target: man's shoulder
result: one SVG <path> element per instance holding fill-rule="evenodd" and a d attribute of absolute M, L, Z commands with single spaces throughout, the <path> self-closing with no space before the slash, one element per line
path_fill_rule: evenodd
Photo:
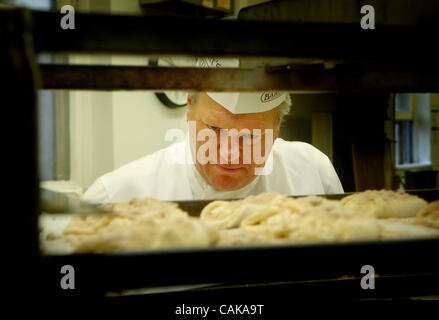
<path fill-rule="evenodd" d="M 97 179 L 87 192 L 88 200 L 92 202 L 113 202 L 124 201 L 136 197 L 154 197 L 160 200 L 162 196 L 168 196 L 168 193 L 172 193 L 173 184 L 169 184 L 169 177 L 182 178 L 185 172 L 176 164 L 172 163 L 174 155 L 180 156 L 183 149 L 179 143 L 175 144 L 148 155 L 124 165 L 117 169 L 103 175 Z"/>
<path fill-rule="evenodd" d="M 144 178 L 146 176 L 152 176 L 158 174 L 160 171 L 160 167 L 172 165 L 172 164 L 176 157 L 182 157 L 184 150 L 180 141 L 179 142 L 162 149 L 126 164 L 100 177 L 104 180 L 117 178 L 122 179 Z"/>
<path fill-rule="evenodd" d="M 289 193 L 306 194 L 335 193 L 342 193 L 343 189 L 332 163 L 328 156 L 318 149 L 310 144 L 304 142 L 288 141 L 281 139 L 277 139 L 273 148 L 276 165 L 275 169 L 278 173 L 275 177 L 281 180 L 283 176 L 287 180 L 286 185 L 293 184 L 294 188 L 288 191 Z"/>

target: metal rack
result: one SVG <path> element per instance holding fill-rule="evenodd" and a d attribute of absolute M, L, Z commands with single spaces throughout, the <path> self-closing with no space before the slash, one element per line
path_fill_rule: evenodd
<path fill-rule="evenodd" d="M 264 247 L 253 249 L 245 248 L 157 252 L 138 254 L 41 257 L 38 250 L 37 218 L 40 213 L 37 169 L 36 110 L 36 90 L 45 89 L 144 90 L 185 89 L 228 91 L 247 91 L 265 89 L 279 89 L 306 93 L 330 92 L 439 92 L 439 63 L 432 39 L 438 34 L 439 25 L 400 27 L 384 27 L 373 30 L 363 30 L 357 25 L 315 25 L 284 23 L 267 24 L 250 22 L 173 20 L 138 17 L 91 15 L 76 15 L 76 30 L 62 30 L 59 26 L 60 15 L 53 13 L 32 12 L 24 10 L 2 10 L 0 14 L 0 62 L 2 72 L 0 86 L 5 104 L 15 106 L 7 109 L 7 115 L 19 121 L 22 136 L 12 143 L 21 145 L 17 150 L 11 143 L 10 147 L 17 157 L 8 161 L 12 168 L 20 168 L 13 173 L 22 192 L 11 195 L 11 200 L 22 204 L 22 214 L 14 216 L 17 225 L 23 226 L 23 235 L 19 240 L 17 251 L 19 258 L 38 267 L 34 273 L 48 294 L 60 294 L 57 284 L 60 264 L 73 264 L 81 270 L 76 293 L 101 295 L 103 291 L 157 285 L 209 282 L 252 282 L 313 279 L 331 279 L 346 274 L 358 274 L 358 265 L 373 264 L 379 267 L 383 275 L 394 276 L 417 274 L 418 280 L 423 279 L 420 270 L 428 276 L 433 274 L 432 283 L 437 285 L 439 265 L 428 252 L 435 252 L 439 247 L 438 240 L 413 240 L 379 243 L 354 243 L 341 246 L 336 244 L 296 246 L 292 252 L 290 247 Z M 244 59 L 290 58 L 294 62 L 272 68 L 235 69 L 207 71 L 190 68 L 164 68 L 108 66 L 36 65 L 35 54 L 39 52 L 138 53 L 151 55 L 176 54 L 238 56 Z M 407 38 L 426 43 L 424 52 L 404 45 Z M 238 264 L 237 272 L 222 271 L 218 266 L 226 260 Z M 272 261 L 263 277 L 253 266 L 267 259 Z M 148 277 L 144 270 L 164 277 Z M 293 33 L 295 41 L 284 41 Z M 343 62 L 335 68 L 327 67 L 338 63 Z M 309 61 L 318 61 L 317 66 Z M 418 261 L 424 263 L 420 269 Z"/>
<path fill-rule="evenodd" d="M 311 93 L 332 92 L 389 92 L 389 90 L 401 92 L 439 92 L 438 67 L 433 40 L 439 25 L 426 25 L 406 27 L 383 26 L 374 30 L 363 30 L 357 25 L 348 24 L 343 25 L 222 21 L 197 21 L 159 18 L 94 15 L 78 15 L 76 19 L 77 30 L 64 30 L 58 28 L 59 18 L 58 14 L 37 12 L 33 14 L 35 47 L 36 52 L 116 53 L 157 55 L 162 54 L 170 55 L 189 54 L 199 56 L 229 56 L 260 59 L 293 58 L 292 63 L 270 68 L 214 70 L 200 70 L 192 68 L 161 68 L 114 66 L 110 67 L 71 65 L 41 65 L 43 88 L 54 89 L 131 90 L 174 89 L 181 90 L 244 91 L 274 89 Z M 423 44 L 423 51 L 415 46 L 407 46 L 408 39 Z M 327 65 L 344 62 L 333 69 Z M 293 41 L 287 41 L 293 35 Z"/>

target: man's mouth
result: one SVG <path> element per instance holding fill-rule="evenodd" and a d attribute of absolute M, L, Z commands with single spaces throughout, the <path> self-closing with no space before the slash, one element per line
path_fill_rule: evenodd
<path fill-rule="evenodd" d="M 242 169 L 242 167 L 236 166 L 230 166 L 219 164 L 215 164 L 216 167 L 217 165 L 217 169 L 218 167 L 221 171 L 228 172 L 235 172 L 239 170 L 240 169 Z"/>

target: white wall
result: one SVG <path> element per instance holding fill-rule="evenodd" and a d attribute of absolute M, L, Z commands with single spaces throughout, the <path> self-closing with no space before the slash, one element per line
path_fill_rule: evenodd
<path fill-rule="evenodd" d="M 152 93 L 140 92 L 119 92 L 113 94 L 113 126 L 114 134 L 113 141 L 114 167 L 116 168 L 133 160 L 161 149 L 169 145 L 164 139 L 166 131 L 171 128 L 180 128 L 185 130 L 186 126 L 186 108 L 181 108 L 177 110 L 172 110 L 163 106 Z"/>
<path fill-rule="evenodd" d="M 113 170 L 127 163 L 168 146 L 171 142 L 164 141 L 165 133 L 170 128 L 186 129 L 186 108 L 170 109 L 161 104 L 152 92 L 141 91 L 119 92 L 71 91 L 70 96 L 70 125 L 71 147 L 71 178 L 72 182 L 84 188 L 88 187 L 96 178 L 105 173 Z"/>
<path fill-rule="evenodd" d="M 113 143 L 113 132 L 112 93 L 108 92 L 88 91 L 69 91 L 70 133 L 70 152 L 71 180 L 72 184 L 85 188 L 89 186 L 98 176 L 114 168 Z M 69 63 L 88 64 L 110 62 L 112 57 L 101 58 L 84 56 L 80 57 L 75 56 L 69 59 Z"/>
<path fill-rule="evenodd" d="M 164 106 L 156 97 L 153 91 L 113 91 L 109 92 L 89 91 L 70 91 L 69 97 L 70 107 L 71 165 L 71 184 L 80 186 L 85 190 L 98 177 L 123 165 L 168 146 L 172 143 L 164 140 L 165 132 L 171 128 L 186 129 L 186 108 L 171 109 Z M 147 57 L 131 56 L 76 56 L 70 58 L 69 63 L 125 65 L 147 65 Z M 111 12 L 134 14 L 140 9 L 137 0 L 113 0 L 107 4 L 111 5 Z M 100 1 L 100 9 L 103 10 L 104 1 Z M 92 11 L 94 2 L 90 2 L 90 8 Z"/>

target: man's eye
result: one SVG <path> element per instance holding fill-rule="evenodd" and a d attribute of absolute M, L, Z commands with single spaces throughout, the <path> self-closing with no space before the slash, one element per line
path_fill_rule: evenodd
<path fill-rule="evenodd" d="M 213 126 L 208 125 L 208 128 L 215 131 L 219 131 L 220 129 L 220 128 Z"/>
<path fill-rule="evenodd" d="M 247 139 L 251 139 L 253 140 L 258 139 L 262 136 L 259 135 L 251 134 L 242 134 L 241 136 Z"/>

